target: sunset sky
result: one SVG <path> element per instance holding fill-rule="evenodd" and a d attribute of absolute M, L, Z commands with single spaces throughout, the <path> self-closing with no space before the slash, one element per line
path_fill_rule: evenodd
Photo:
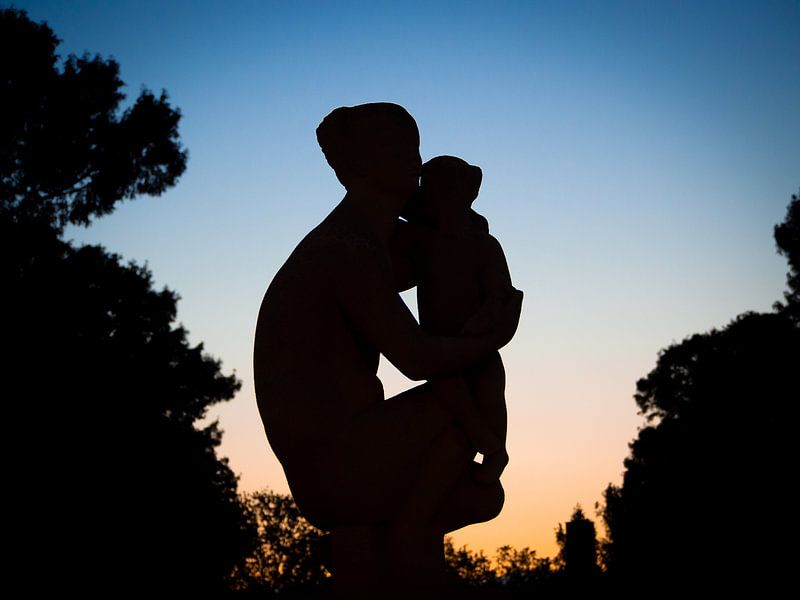
<path fill-rule="evenodd" d="M 499 545 L 529 546 L 544 556 L 556 553 L 554 530 L 580 502 L 591 518 L 606 484 L 620 482 L 628 444 L 642 423 L 632 397 L 637 379 L 651 371 L 660 349 L 693 333 L 723 326 L 741 311 L 767 311 L 785 288 L 786 261 L 776 254 L 771 232 L 800 184 L 800 6 L 797 1 L 551 2 L 178 2 L 78 1 L 9 3 L 48 23 L 62 40 L 61 54 L 90 52 L 117 58 L 131 98 L 144 86 L 159 92 L 163 87 L 182 112 L 181 137 L 190 154 L 188 170 L 176 187 L 161 197 L 129 201 L 88 228 L 69 228 L 66 237 L 103 246 L 151 269 L 158 287 L 167 286 L 180 294 L 178 321 L 244 383 L 236 399 L 213 412 L 226 432 L 221 450 L 240 477 L 240 489 L 289 491 L 280 466 L 269 449 L 255 405 L 252 376 L 252 344 L 258 308 L 268 283 L 299 240 L 331 210 L 344 193 L 318 148 L 314 129 L 335 106 L 389 100 L 404 105 L 419 123 L 422 158 L 454 154 L 483 169 L 484 181 L 475 208 L 487 216 L 506 253 L 515 285 L 526 292 L 521 324 L 514 340 L 502 352 L 506 365 L 510 464 L 505 473 L 506 506 L 497 520 L 458 531 L 454 542 L 492 553 Z M 389 395 L 411 385 L 383 362 L 380 373 Z"/>

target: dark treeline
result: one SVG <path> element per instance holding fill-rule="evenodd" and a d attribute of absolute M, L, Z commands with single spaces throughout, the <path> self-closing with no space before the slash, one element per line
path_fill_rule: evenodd
<path fill-rule="evenodd" d="M 177 295 L 168 289 L 154 290 L 150 273 L 99 246 L 78 246 L 62 239 L 66 224 L 86 225 L 95 218 L 111 212 L 119 201 L 139 195 L 159 195 L 174 184 L 186 168 L 187 156 L 178 139 L 179 112 L 169 104 L 166 94 L 142 91 L 126 110 L 117 62 L 91 55 L 58 57 L 58 40 L 48 26 L 30 21 L 24 12 L 4 8 L 0 13 L 0 276 L 3 291 L 2 330 L 4 348 L 3 399 L 6 410 L 5 531 L 5 587 L 30 593 L 49 590 L 94 592 L 221 591 L 232 566 L 255 545 L 255 532 L 238 499 L 234 473 L 214 453 L 222 435 L 215 422 L 201 429 L 195 426 L 212 404 L 230 399 L 241 385 L 234 377 L 221 374 L 220 363 L 188 343 L 186 330 L 175 324 Z"/>
<path fill-rule="evenodd" d="M 199 346 L 190 346 L 185 328 L 175 324 L 177 295 L 168 289 L 155 290 L 149 271 L 97 246 L 78 246 L 62 238 L 67 224 L 87 225 L 126 199 L 164 193 L 184 173 L 188 156 L 178 137 L 180 114 L 165 95 L 144 90 L 126 107 L 117 62 L 97 56 L 57 56 L 58 40 L 46 24 L 33 23 L 22 10 L 0 9 L 0 272 L 2 282 L 3 396 L 7 409 L 5 587 L 30 591 L 61 590 L 205 593 L 231 591 L 288 595 L 331 588 L 329 549 L 325 536 L 302 519 L 291 498 L 267 491 L 238 496 L 234 473 L 215 453 L 222 434 L 216 423 L 198 426 L 210 406 L 231 399 L 241 384 Z M 793 516 L 787 515 L 800 359 L 800 201 L 793 195 L 785 221 L 774 229 L 778 250 L 789 260 L 788 291 L 770 313 L 744 313 L 722 329 L 694 335 L 661 351 L 655 369 L 638 382 L 635 400 L 646 422 L 631 445 L 621 486 L 608 485 L 599 512 L 608 536 L 598 542 L 594 524 L 579 508 L 555 534 L 561 551 L 555 559 L 539 558 L 533 550 L 503 547 L 492 557 L 447 543 L 445 550 L 450 575 L 464 588 L 494 588 L 515 596 L 561 597 L 600 591 L 634 596 L 643 590 L 722 589 L 749 583 L 770 588 L 788 580 L 793 566 L 784 545 Z"/>
<path fill-rule="evenodd" d="M 445 538 L 444 553 L 448 573 L 455 587 L 464 590 L 489 589 L 515 596 L 534 593 L 538 597 L 563 597 L 565 593 L 596 590 L 602 586 L 597 540 L 594 523 L 586 517 L 580 507 L 576 507 L 570 521 L 557 527 L 556 538 L 560 551 L 554 559 L 538 557 L 534 550 L 527 548 L 518 549 L 507 545 L 498 548 L 493 557 L 486 556 L 483 551 L 473 551 L 465 546 L 456 549 L 450 538 Z M 264 490 L 243 495 L 244 504 L 257 527 L 259 542 L 254 551 L 236 567 L 230 580 L 231 587 L 237 591 L 262 595 L 275 594 L 301 598 L 308 593 L 332 590 L 333 575 L 329 569 L 330 561 L 324 532 L 312 526 L 304 519 L 290 496 Z"/>
<path fill-rule="evenodd" d="M 603 549 L 608 574 L 618 588 L 634 592 L 647 582 L 657 581 L 662 589 L 684 589 L 691 584 L 715 591 L 750 585 L 772 588 L 788 582 L 795 558 L 786 551 L 787 527 L 785 510 L 795 470 L 793 445 L 800 385 L 800 284 L 800 201 L 793 195 L 784 222 L 774 228 L 778 251 L 789 260 L 788 288 L 783 302 L 775 302 L 773 313 L 743 313 L 722 329 L 693 335 L 661 351 L 655 369 L 637 383 L 636 402 L 647 422 L 631 445 L 622 486 L 607 486 L 603 514 L 609 536 Z"/>

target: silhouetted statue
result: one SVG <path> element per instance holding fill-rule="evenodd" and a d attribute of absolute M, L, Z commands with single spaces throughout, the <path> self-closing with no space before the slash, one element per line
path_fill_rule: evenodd
<path fill-rule="evenodd" d="M 441 391 L 426 383 L 386 400 L 376 372 L 381 353 L 410 379 L 419 380 L 456 375 L 480 363 L 512 338 L 518 323 L 523 293 L 515 290 L 504 303 L 481 312 L 491 316 L 487 332 L 471 335 L 432 335 L 422 330 L 398 294 L 389 246 L 403 208 L 417 191 L 421 168 L 418 131 L 414 119 L 398 104 L 379 103 L 335 109 L 316 129 L 321 148 L 347 193 L 330 214 L 301 241 L 269 286 L 259 312 L 254 351 L 255 382 L 258 405 L 269 441 L 281 463 L 298 506 L 312 524 L 333 531 L 334 571 L 340 593 L 349 597 L 371 597 L 376 593 L 436 590 L 443 584 L 442 534 L 498 515 L 505 497 L 499 480 L 485 486 L 472 478 L 474 450 L 446 407 L 454 402 L 441 394 L 460 393 L 454 386 Z"/>
<path fill-rule="evenodd" d="M 456 157 L 439 156 L 422 165 L 421 191 L 404 212 L 410 224 L 401 223 L 395 237 L 395 246 L 409 259 L 416 274 L 417 294 L 420 323 L 425 332 L 434 335 L 457 335 L 483 333 L 490 327 L 492 311 L 506 302 L 513 289 L 505 258 L 500 244 L 488 232 L 486 221 L 469 208 L 477 197 L 482 179 L 482 170 Z M 448 407 L 467 435 L 472 446 L 484 455 L 482 466 L 475 471 L 476 481 L 489 484 L 498 479 L 509 459 L 504 446 L 506 433 L 505 374 L 499 353 L 493 352 L 461 377 L 436 379 L 431 382 L 435 391 L 443 390 L 441 396 L 454 403 Z"/>

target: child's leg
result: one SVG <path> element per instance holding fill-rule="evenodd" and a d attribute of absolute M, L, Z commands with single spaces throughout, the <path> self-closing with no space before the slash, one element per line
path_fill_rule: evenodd
<path fill-rule="evenodd" d="M 495 435 L 505 443 L 507 428 L 507 413 L 504 394 L 506 379 L 502 360 L 498 352 L 494 352 L 486 359 L 467 372 L 466 377 L 473 399 L 482 418 Z"/>
<path fill-rule="evenodd" d="M 508 457 L 505 447 L 507 424 L 507 413 L 504 394 L 505 384 L 505 373 L 501 357 L 496 352 L 467 374 L 467 379 L 473 400 L 482 419 L 500 442 L 499 448 L 496 452 L 485 454 L 481 467 L 477 468 L 473 477 L 480 483 L 490 483 L 498 479 L 508 462 Z"/>
<path fill-rule="evenodd" d="M 495 455 L 500 452 L 504 451 L 504 441 L 496 435 L 487 424 L 484 416 L 477 407 L 466 379 L 462 377 L 450 377 L 430 381 L 436 400 L 445 410 L 451 414 L 456 422 L 463 430 L 471 446 L 486 457 Z M 499 472 L 495 478 L 499 478 Z"/>

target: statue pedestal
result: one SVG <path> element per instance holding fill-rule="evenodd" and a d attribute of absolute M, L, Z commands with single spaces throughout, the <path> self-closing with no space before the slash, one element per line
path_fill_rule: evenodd
<path fill-rule="evenodd" d="M 386 528 L 382 526 L 351 526 L 332 529 L 333 569 L 336 593 L 339 598 L 380 598 L 391 578 L 391 568 L 387 546 L 387 535 Z"/>
<path fill-rule="evenodd" d="M 442 598 L 441 594 L 447 588 L 445 576 L 442 535 L 431 533 L 410 546 L 403 543 L 403 531 L 392 531 L 386 526 L 352 526 L 335 528 L 331 532 L 332 540 L 333 568 L 336 596 L 343 599 L 408 598 L 410 594 L 417 600 L 425 598 Z"/>

